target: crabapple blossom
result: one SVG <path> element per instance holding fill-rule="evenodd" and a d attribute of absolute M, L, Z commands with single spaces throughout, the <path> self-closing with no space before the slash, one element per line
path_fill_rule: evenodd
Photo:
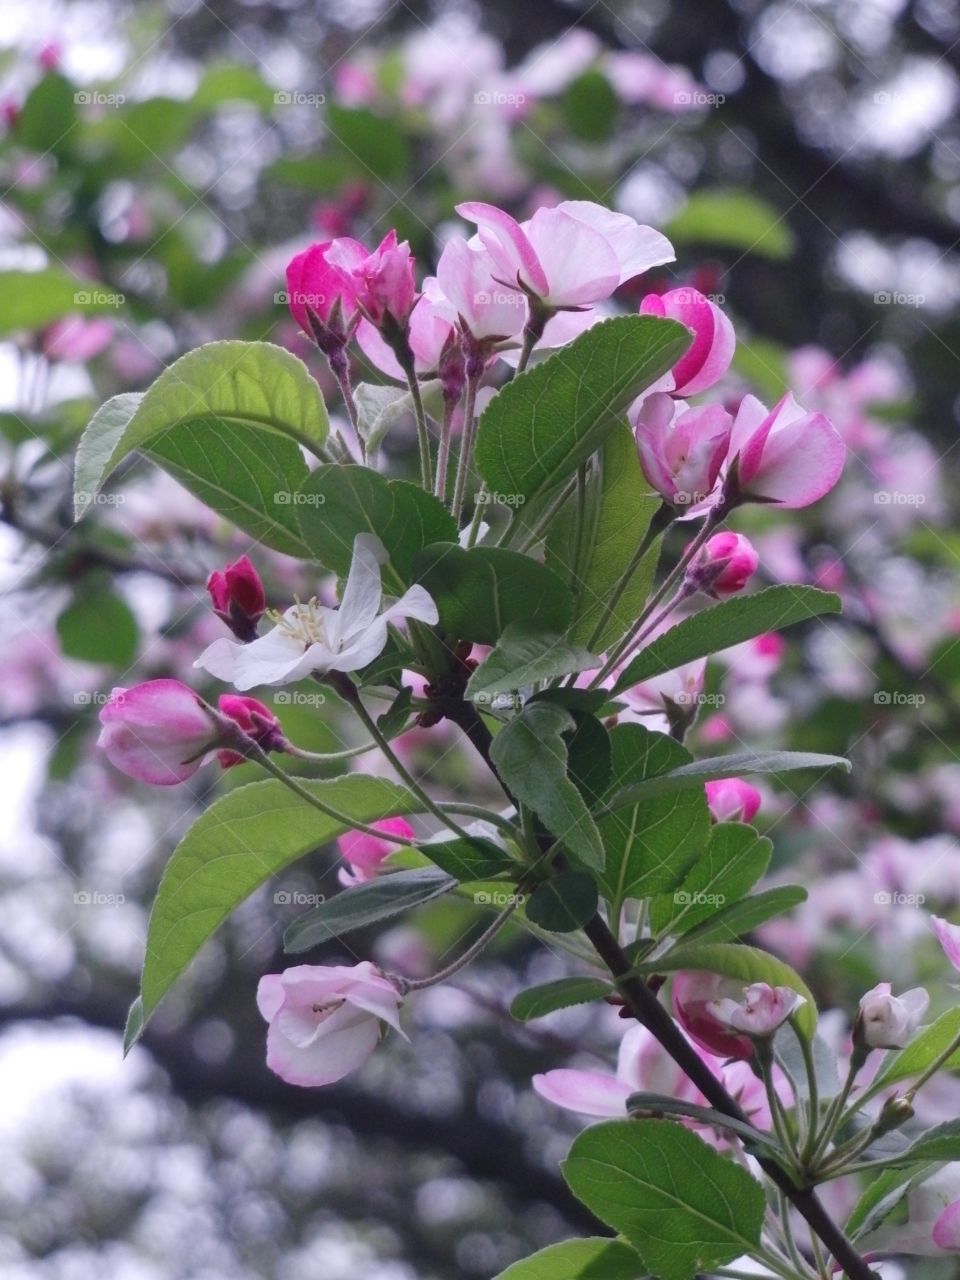
<path fill-rule="evenodd" d="M 729 531 L 722 531 L 709 538 L 686 571 L 686 581 L 691 589 L 702 591 L 715 597 L 721 597 L 741 591 L 759 566 L 759 554 L 746 536 Z"/>
<path fill-rule="evenodd" d="M 316 599 L 290 607 L 271 630 L 246 646 L 221 638 L 206 648 L 193 665 L 241 689 L 294 682 L 312 673 L 356 671 L 368 665 L 383 651 L 388 639 L 388 624 L 404 619 L 415 619 L 432 624 L 439 620 L 435 604 L 423 587 L 414 584 L 395 602 L 383 610 L 380 565 L 387 556 L 381 542 L 371 534 L 358 534 L 354 539 L 352 560 L 339 608 L 320 605 Z"/>
<path fill-rule="evenodd" d="M 732 324 L 721 308 L 695 289 L 686 287 L 659 294 L 652 293 L 645 296 L 640 305 L 640 313 L 675 319 L 694 332 L 693 343 L 671 370 L 673 385 L 670 392 L 678 397 L 692 395 L 712 387 L 726 372 L 732 360 L 736 340 Z"/>
<path fill-rule="evenodd" d="M 695 506 L 707 500 L 714 490 L 721 468 L 728 454 L 732 419 L 721 404 L 713 404 L 691 408 L 661 391 L 647 396 L 635 411 L 634 426 L 641 465 L 646 479 L 666 501 L 680 508 Z"/>
<path fill-rule="evenodd" d="M 735 416 L 729 442 L 729 454 L 732 462 L 726 478 L 731 501 L 773 502 L 789 509 L 802 508 L 816 502 L 834 487 L 844 467 L 846 447 L 832 423 L 823 413 L 806 411 L 788 391 L 770 411 L 753 395 L 745 396 Z"/>
<path fill-rule="evenodd" d="M 774 987 L 767 983 L 761 982 L 743 987 L 740 1001 L 727 995 L 707 1003 L 707 1013 L 719 1023 L 758 1039 L 769 1038 L 805 1001 L 804 997 L 789 987 Z"/>
<path fill-rule="evenodd" d="M 705 971 L 681 971 L 674 976 L 672 987 L 673 1006 L 677 1018 L 692 1040 L 709 1052 L 721 1057 L 749 1060 L 754 1057 L 754 1045 L 749 1035 L 735 1032 L 730 1021 L 717 1015 L 716 1011 L 724 1000 L 743 1000 L 745 984 Z"/>
<path fill-rule="evenodd" d="M 114 337 L 114 323 L 102 317 L 86 317 L 78 315 L 68 315 L 54 322 L 42 332 L 41 341 L 43 354 L 49 360 L 81 362 L 90 360 L 106 348 Z"/>
<path fill-rule="evenodd" d="M 335 268 L 341 270 L 351 283 L 360 309 L 372 323 L 380 326 L 388 316 L 398 325 L 404 324 L 411 312 L 415 299 L 416 289 L 409 243 L 398 242 L 395 229 L 391 229 L 375 250 L 358 258 L 355 247 L 356 242 L 345 239 L 333 241 L 326 255 L 327 261 Z"/>
<path fill-rule="evenodd" d="M 234 694 L 222 694 L 218 699 L 218 710 L 237 724 L 243 732 L 265 751 L 284 750 L 286 743 L 278 717 L 260 701 L 252 697 Z M 218 759 L 222 767 L 227 768 L 242 762 L 244 758 L 240 753 L 227 749 L 218 751 Z"/>
<path fill-rule="evenodd" d="M 750 822 L 759 809 L 762 797 L 757 789 L 740 778 L 733 777 L 708 781 L 705 785 L 706 796 L 711 815 L 716 822 Z"/>
<path fill-rule="evenodd" d="M 303 1086 L 318 1086 L 334 1083 L 359 1067 L 378 1045 L 383 1022 L 403 1034 L 399 1024 L 400 993 L 368 960 L 353 966 L 297 966 L 261 977 L 257 992 L 258 1009 L 269 1025 L 267 1036 L 267 1066 L 288 1083 Z"/>
<path fill-rule="evenodd" d="M 854 1036 L 867 1048 L 903 1048 L 915 1034 L 929 1005 L 929 994 L 922 988 L 914 988 L 897 997 L 893 996 L 891 983 L 883 982 L 876 985 L 861 998 Z"/>
<path fill-rule="evenodd" d="M 231 630 L 240 641 L 249 642 L 256 638 L 258 624 L 266 610 L 266 597 L 263 582 L 249 558 L 245 555 L 221 569 L 211 573 L 206 584 L 215 613 Z"/>
<path fill-rule="evenodd" d="M 407 340 L 414 359 L 414 369 L 419 374 L 431 373 L 438 368 L 445 351 L 455 338 L 454 325 L 441 306 L 427 292 L 428 280 L 423 293 L 414 306 L 409 318 Z M 369 320 L 362 318 L 357 326 L 356 337 L 358 345 L 368 359 L 387 376 L 403 381 L 406 375 L 393 349 L 384 339 L 379 329 Z"/>
<path fill-rule="evenodd" d="M 342 345 L 352 333 L 359 316 L 358 301 L 359 283 L 352 274 L 352 266 L 364 262 L 369 252 L 359 241 L 345 237 L 313 244 L 293 258 L 286 268 L 287 298 L 289 309 L 301 329 L 310 337 L 321 341 L 324 350 Z M 315 317 L 320 327 L 320 338 L 310 317 Z M 337 262 L 332 261 L 331 254 L 335 255 Z"/>
<path fill-rule="evenodd" d="M 348 886 L 356 885 L 375 878 L 384 860 L 394 851 L 396 846 L 391 842 L 362 831 L 351 831 L 338 838 L 339 853 L 350 866 L 340 868 L 338 875 L 341 884 Z M 409 823 L 400 816 L 374 821 L 373 826 L 383 832 L 412 838 L 415 833 Z"/>
<path fill-rule="evenodd" d="M 526 298 L 520 289 L 496 281 L 497 267 L 492 255 L 481 244 L 470 245 L 463 237 L 454 235 L 446 242 L 438 260 L 436 277 L 424 282 L 424 292 L 436 301 L 438 308 L 445 308 L 450 319 L 457 322 L 477 341 L 505 339 L 517 335 L 523 327 L 527 314 Z"/>
<path fill-rule="evenodd" d="M 163 678 L 145 682 L 130 688 L 115 687 L 99 716 L 102 729 L 97 743 L 117 769 L 136 780 L 155 785 L 174 785 L 185 781 L 198 771 L 207 752 L 217 743 L 217 729 L 200 696 L 179 680 Z"/>
<path fill-rule="evenodd" d="M 953 924 L 942 918 L 934 916 L 931 919 L 931 926 L 943 950 L 946 957 L 954 968 L 960 970 L 960 926 Z"/>

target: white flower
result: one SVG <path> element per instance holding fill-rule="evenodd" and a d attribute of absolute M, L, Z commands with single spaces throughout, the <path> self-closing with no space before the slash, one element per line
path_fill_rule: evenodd
<path fill-rule="evenodd" d="M 401 598 L 381 612 L 382 594 L 380 566 L 387 557 L 381 542 L 371 534 L 359 534 L 354 538 L 352 561 L 338 610 L 319 604 L 315 598 L 305 604 L 298 603 L 288 609 L 275 627 L 248 645 L 220 638 L 204 651 L 193 664 L 240 690 L 294 682 L 314 672 L 339 671 L 352 673 L 368 665 L 385 649 L 389 622 L 413 618 L 432 625 L 439 620 L 435 603 L 424 588 L 415 584 Z"/>
<path fill-rule="evenodd" d="M 929 1005 L 929 996 L 923 988 L 914 988 L 897 997 L 892 995 L 890 983 L 880 983 L 864 995 L 860 1002 L 859 1022 L 861 1026 L 863 1042 L 868 1048 L 903 1048 L 915 1034 Z"/>

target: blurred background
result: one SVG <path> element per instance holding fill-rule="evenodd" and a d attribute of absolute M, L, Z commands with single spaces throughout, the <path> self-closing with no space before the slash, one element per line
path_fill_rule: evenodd
<path fill-rule="evenodd" d="M 531 1074 L 569 1062 L 610 1066 L 622 1027 L 613 1010 L 572 1010 L 523 1028 L 505 1012 L 515 989 L 565 973 L 564 958 L 509 932 L 478 967 L 414 1002 L 412 1043 L 393 1040 L 355 1078 L 326 1090 L 293 1090 L 265 1071 L 256 979 L 282 966 L 280 935 L 302 899 L 336 888 L 336 850 L 320 850 L 253 899 L 205 951 L 126 1061 L 120 1036 L 142 957 L 147 905 L 171 848 L 215 790 L 245 781 L 246 766 L 166 792 L 126 783 L 94 751 L 98 711 L 113 685 L 189 671 L 197 648 L 222 632 L 203 593 L 207 573 L 250 547 L 166 474 L 139 460 L 127 466 L 79 526 L 71 523 L 72 450 L 91 413 L 109 394 L 142 388 L 177 355 L 215 337 L 270 339 L 305 357 L 335 403 L 333 383 L 291 323 L 282 291 L 285 262 L 308 242 L 348 234 L 375 244 L 394 226 L 428 272 L 458 199 L 488 199 L 520 215 L 567 197 L 601 200 L 667 232 L 678 262 L 618 297 L 627 311 L 649 290 L 692 283 L 730 310 L 740 339 L 729 391 L 775 399 L 787 385 L 833 417 L 851 449 L 845 480 L 826 502 L 791 519 L 755 510 L 736 524 L 758 544 L 767 581 L 814 581 L 844 594 L 843 619 L 720 656 L 694 737 L 698 752 L 768 743 L 851 755 L 853 775 L 767 791 L 759 825 L 775 839 L 773 881 L 799 878 L 811 898 L 790 920 L 767 928 L 762 941 L 808 971 L 823 1007 L 849 1007 L 879 978 L 945 985 L 924 912 L 954 915 L 960 895 L 960 598 L 956 525 L 960 268 L 960 11 L 946 0 L 843 0 L 453 3 L 4 0 L 0 34 L 0 618 L 0 1265 L 7 1280 L 347 1280 L 471 1280 L 591 1223 L 556 1174 L 577 1122 L 532 1093 Z M 466 918 L 445 902 L 392 929 L 353 936 L 354 951 L 417 974 L 461 944 Z M 277 708 L 291 736 L 319 751 L 352 741 L 339 707 L 303 689 Z M 444 727 L 405 739 L 405 750 L 445 790 L 473 794 L 470 759 Z M 278 603 L 315 588 L 298 563 L 262 549 L 251 553 Z M 406 467 L 412 433 L 402 422 L 384 443 L 392 467 Z M 955 1116 L 960 1099 L 949 1088 L 937 1105 Z M 344 960 L 335 943 L 311 959 Z"/>

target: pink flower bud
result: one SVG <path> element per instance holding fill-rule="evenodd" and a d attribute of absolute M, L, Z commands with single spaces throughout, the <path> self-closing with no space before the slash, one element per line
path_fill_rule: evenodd
<path fill-rule="evenodd" d="M 929 996 L 923 988 L 914 988 L 897 997 L 892 996 L 891 983 L 880 983 L 862 997 L 855 1029 L 855 1039 L 868 1048 L 903 1048 L 915 1034 L 929 1005 Z"/>
<path fill-rule="evenodd" d="M 731 418 L 721 405 L 708 405 L 690 409 L 667 394 L 658 392 L 647 395 L 636 413 L 635 430 L 641 465 L 648 482 L 670 503 L 683 509 L 707 501 L 714 489 L 721 467 L 727 456 L 731 429 Z"/>
<path fill-rule="evenodd" d="M 286 269 L 287 300 L 291 313 L 302 330 L 328 354 L 344 345 L 351 334 L 359 316 L 357 297 L 359 285 L 352 275 L 352 267 L 366 260 L 369 251 L 359 242 L 348 237 L 314 244 L 291 260 Z M 331 260 L 331 255 L 337 258 L 337 265 Z"/>
<path fill-rule="evenodd" d="M 244 642 L 250 642 L 257 638 L 257 625 L 266 611 L 266 597 L 262 580 L 248 557 L 244 555 L 221 570 L 212 572 L 207 580 L 207 587 L 216 615 L 224 621 L 238 639 Z"/>
<path fill-rule="evenodd" d="M 113 765 L 127 776 L 152 785 L 174 785 L 191 777 L 202 766 L 204 754 L 216 744 L 217 731 L 198 694 L 176 679 L 155 679 L 129 689 L 115 688 L 99 716 L 103 728 L 97 742 Z"/>
<path fill-rule="evenodd" d="M 400 325 L 404 325 L 413 307 L 416 293 L 412 259 L 408 242 L 398 243 L 395 230 L 390 230 L 377 249 L 357 260 L 353 241 L 341 240 L 332 242 L 326 260 L 348 276 L 360 308 L 374 325 L 381 325 L 387 316 Z"/>
<path fill-rule="evenodd" d="M 640 313 L 672 318 L 694 331 L 694 341 L 672 370 L 674 385 L 672 394 L 679 396 L 692 395 L 710 388 L 725 374 L 731 363 L 735 346 L 735 335 L 731 322 L 721 309 L 694 288 L 680 288 L 660 295 L 648 294 L 641 302 Z"/>
<path fill-rule="evenodd" d="M 709 781 L 705 784 L 707 801 L 713 820 L 717 822 L 750 822 L 759 809 L 762 797 L 757 789 L 742 779 L 734 777 Z"/>
<path fill-rule="evenodd" d="M 677 1018 L 690 1037 L 704 1049 L 722 1058 L 753 1059 L 755 1046 L 748 1035 L 734 1032 L 729 1021 L 720 1018 L 714 1011 L 714 1006 L 724 999 L 742 999 L 744 992 L 743 984 L 706 971 L 682 971 L 674 976 L 672 987 L 673 1006 Z"/>
<path fill-rule="evenodd" d="M 402 1033 L 399 1023 L 399 991 L 368 961 L 352 966 L 298 966 L 260 978 L 257 994 L 258 1009 L 269 1025 L 267 1036 L 267 1066 L 288 1083 L 303 1086 L 318 1086 L 334 1083 L 362 1065 L 379 1043 L 382 1022 Z"/>
<path fill-rule="evenodd" d="M 743 535 L 731 532 L 720 532 L 708 540 L 687 570 L 686 577 L 690 587 L 716 597 L 731 595 L 742 590 L 759 566 L 759 555 L 748 539 Z"/>
<path fill-rule="evenodd" d="M 947 958 L 954 968 L 960 970 L 960 926 L 952 924 L 945 919 L 934 916 L 931 919 L 931 926 Z"/>
<path fill-rule="evenodd" d="M 767 1039 L 805 1002 L 805 998 L 791 988 L 785 987 L 774 987 L 762 982 L 743 987 L 741 1000 L 726 996 L 708 1003 L 707 1008 L 709 1013 L 717 1022 L 735 1030 L 744 1032 L 753 1038 Z"/>
<path fill-rule="evenodd" d="M 739 500 L 773 502 L 790 509 L 801 508 L 816 502 L 834 487 L 842 473 L 846 452 L 845 445 L 830 420 L 822 413 L 805 411 L 788 392 L 769 412 L 754 396 L 745 396 L 736 415 L 730 439 L 730 456 L 737 459 L 735 493 Z"/>
<path fill-rule="evenodd" d="M 283 750 L 285 742 L 281 724 L 276 715 L 260 701 L 250 696 L 223 693 L 218 700 L 219 711 L 237 723 L 244 733 L 260 746 L 264 751 Z M 218 761 L 224 769 L 243 762 L 244 757 L 238 753 L 228 749 L 218 751 Z"/>
<path fill-rule="evenodd" d="M 338 839 L 340 854 L 350 866 L 339 869 L 339 881 L 345 885 L 354 885 L 375 878 L 383 862 L 397 847 L 393 842 L 381 839 L 363 832 L 351 831 Z M 373 826 L 385 832 L 410 838 L 414 837 L 414 830 L 406 820 L 399 816 L 373 822 Z"/>

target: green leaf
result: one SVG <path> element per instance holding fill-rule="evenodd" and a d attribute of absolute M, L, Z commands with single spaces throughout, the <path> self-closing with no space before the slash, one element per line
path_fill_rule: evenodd
<path fill-rule="evenodd" d="M 845 1225 L 845 1232 L 854 1241 L 880 1224 L 909 1190 L 913 1183 L 922 1181 L 930 1170 L 925 1170 L 918 1174 L 915 1168 L 909 1169 L 898 1168 L 879 1172 L 873 1176 L 851 1213 Z"/>
<path fill-rule="evenodd" d="M 456 524 L 438 499 L 412 482 L 389 479 L 367 467 L 356 465 L 329 465 L 317 467 L 303 487 L 298 513 L 303 537 L 319 561 L 343 577 L 349 572 L 355 535 L 359 533 L 374 533 L 382 542 L 390 559 L 385 574 L 401 592 L 415 579 L 414 564 L 425 546 L 456 537 Z"/>
<path fill-rule="evenodd" d="M 610 813 L 597 822 L 606 852 L 605 869 L 600 879 L 601 889 L 616 915 L 626 898 L 642 898 L 672 890 L 680 884 L 695 860 L 703 854 L 711 835 L 709 813 L 703 788 L 684 791 L 675 787 L 620 812 Z M 624 781 L 640 779 L 653 780 L 690 763 L 691 758 L 685 748 L 667 735 L 655 733 L 637 724 L 622 724 L 611 731 L 612 769 L 608 795 L 622 795 Z"/>
<path fill-rule="evenodd" d="M 526 918 L 532 923 L 549 932 L 562 933 L 574 932 L 584 926 L 595 914 L 598 906 L 598 894 L 595 880 L 589 873 L 574 870 L 561 872 L 536 888 L 525 904 Z"/>
<path fill-rule="evenodd" d="M 615 588 L 646 534 L 653 516 L 661 505 L 659 497 L 650 493 L 650 487 L 643 474 L 633 434 L 625 423 L 617 423 L 599 451 L 598 474 L 592 479 L 589 518 L 583 531 L 579 563 L 574 565 L 576 520 L 573 501 L 566 503 L 549 526 L 546 541 L 546 564 L 565 579 L 570 579 L 574 600 L 574 622 L 570 635 L 575 643 L 591 645 L 602 653 L 623 636 L 634 623 L 648 597 L 659 555 L 659 543 L 654 543 L 631 578 L 616 607 L 608 612 L 608 604 Z"/>
<path fill-rule="evenodd" d="M 266 432 L 268 440 L 277 436 L 291 438 L 315 453 L 322 447 L 328 432 L 327 415 L 320 389 L 301 361 L 280 347 L 258 342 L 225 341 L 209 343 L 183 356 L 163 372 L 143 396 L 126 423 L 122 413 L 131 403 L 118 397 L 95 416 L 82 437 L 77 453 L 75 486 L 77 519 L 83 515 L 109 474 L 133 450 L 146 448 L 173 427 L 216 421 L 227 427 L 244 426 Z"/>
<path fill-rule="evenodd" d="M 671 973 L 686 970 L 702 970 L 740 981 L 745 985 L 764 982 L 772 986 L 785 986 L 801 994 L 805 1000 L 793 1016 L 794 1024 L 806 1038 L 811 1039 L 816 1033 L 817 1013 L 814 997 L 807 986 L 795 971 L 775 956 L 756 948 L 740 944 L 712 943 L 690 943 L 683 941 L 664 956 L 636 965 L 637 972 Z"/>
<path fill-rule="evenodd" d="M 491 750 L 492 760 L 505 785 L 518 800 L 528 805 L 540 818 L 552 834 L 588 865 L 599 868 L 603 866 L 603 848 L 598 830 L 577 787 L 567 775 L 568 755 L 564 734 L 575 730 L 574 717 L 563 708 L 549 703 L 531 702 L 496 735 Z"/>
<path fill-rule="evenodd" d="M 305 854 L 315 850 L 351 828 L 352 821 L 371 822 L 387 817 L 417 812 L 422 806 L 409 791 L 386 780 L 356 774 L 327 781 L 300 782 L 316 798 L 345 816 L 342 822 L 326 816 L 279 781 L 272 779 L 239 787 L 217 800 L 193 823 L 167 864 L 150 914 L 141 987 L 144 1025 L 167 990 L 182 973 L 206 941 L 240 903 L 269 878 Z"/>
<path fill-rule="evenodd" d="M 565 1241 L 550 1246 L 512 1265 L 498 1275 L 494 1280 L 646 1280 L 647 1272 L 638 1253 L 623 1242 L 602 1238 L 591 1238 Z"/>
<path fill-rule="evenodd" d="M 610 138 L 616 130 L 621 109 L 621 103 L 607 78 L 600 71 L 591 68 L 581 74 L 569 84 L 561 100 L 561 107 L 566 125 L 573 136 L 588 142 L 603 142 Z"/>
<path fill-rule="evenodd" d="M 56 625 L 61 648 L 65 656 L 92 663 L 107 663 L 113 666 L 127 668 L 133 661 L 138 650 L 139 632 L 136 618 L 125 601 L 108 589 L 81 587 L 72 601 L 58 617 Z"/>
<path fill-rule="evenodd" d="M 469 839 L 459 838 L 443 841 L 427 841 L 418 846 L 419 851 L 444 871 L 462 882 L 489 880 L 508 872 L 519 870 L 518 866 L 506 852 L 493 842 L 478 836 Z"/>
<path fill-rule="evenodd" d="M 527 1021 L 544 1016 L 557 1010 L 602 999 L 609 995 L 616 994 L 615 989 L 608 981 L 590 977 L 571 977 L 557 980 L 528 989 L 518 994 L 511 1004 L 510 1011 L 513 1017 L 520 1021 Z"/>
<path fill-rule="evenodd" d="M 562 1169 L 571 1188 L 589 1209 L 634 1244 L 647 1266 L 661 1280 L 693 1280 L 694 1275 L 753 1251 L 759 1241 L 766 1203 L 762 1187 L 742 1167 L 725 1158 L 683 1126 L 663 1119 L 640 1122 L 614 1121 L 592 1126 L 578 1136 Z"/>
<path fill-rule="evenodd" d="M 928 1130 L 896 1156 L 884 1158 L 883 1163 L 899 1167 L 912 1164 L 932 1162 L 953 1162 L 960 1161 L 960 1119 L 953 1119 L 939 1124 Z"/>
<path fill-rule="evenodd" d="M 870 1087 L 871 1095 L 889 1085 L 894 1084 L 919 1074 L 947 1049 L 951 1042 L 960 1035 L 960 1007 L 953 1007 L 945 1012 L 931 1024 L 919 1031 L 904 1049 L 885 1058 L 878 1073 Z M 956 1050 L 941 1070 L 946 1071 L 960 1069 L 960 1050 Z"/>
<path fill-rule="evenodd" d="M 794 623 L 824 614 L 840 612 L 841 603 L 837 595 L 806 586 L 773 586 L 748 596 L 730 599 L 688 617 L 661 635 L 635 657 L 619 676 L 613 692 L 617 693 L 698 659 L 728 648 L 766 632 L 782 629 Z"/>
<path fill-rule="evenodd" d="M 118 294 L 111 293 L 95 282 L 79 279 L 58 268 L 47 268 L 37 271 L 11 270 L 0 271 L 0 338 L 21 331 L 42 329 L 65 316 L 80 313 L 86 316 L 105 312 L 116 313 Z"/>
<path fill-rule="evenodd" d="M 757 254 L 775 260 L 787 259 L 794 251 L 794 236 L 783 214 L 769 203 L 741 190 L 713 189 L 693 194 L 664 231 L 670 239 L 679 243 L 693 243 L 699 245 L 720 245 Z"/>
<path fill-rule="evenodd" d="M 490 403 L 480 418 L 475 454 L 477 467 L 491 493 L 522 496 L 529 504 L 567 478 L 601 445 L 631 401 L 671 367 L 691 343 L 690 331 L 675 322 L 651 316 L 623 316 L 597 324 L 552 356 L 512 380 Z"/>
<path fill-rule="evenodd" d="M 683 934 L 701 922 L 716 916 L 718 910 L 743 898 L 767 870 L 772 852 L 772 841 L 758 835 L 753 828 L 741 823 L 724 823 L 714 826 L 705 856 L 696 862 L 679 887 L 671 896 L 654 898 L 650 911 L 651 925 L 655 934 Z"/>
<path fill-rule="evenodd" d="M 456 887 L 458 881 L 438 868 L 426 867 L 394 872 L 342 891 L 294 920 L 284 932 L 284 950 L 288 953 L 301 953 L 355 930 L 395 916 L 444 894 Z"/>
<path fill-rule="evenodd" d="M 408 139 L 395 122 L 366 108 L 351 108 L 328 104 L 325 114 L 325 121 L 332 135 L 365 176 L 381 184 L 392 181 L 402 182 L 408 179 L 413 163 Z M 402 195 L 402 190 L 394 193 L 398 201 Z"/>
<path fill-rule="evenodd" d="M 798 1093 L 803 1100 L 809 1098 L 809 1085 L 805 1060 L 800 1039 L 791 1024 L 787 1022 L 775 1033 L 774 1049 L 777 1061 L 787 1068 L 791 1079 L 795 1082 Z M 836 1051 L 818 1034 L 814 1036 L 809 1046 L 812 1054 L 818 1094 L 821 1100 L 835 1097 L 840 1091 Z"/>
<path fill-rule="evenodd" d="M 758 1129 L 752 1124 L 732 1118 L 712 1108 L 656 1093 L 640 1091 L 629 1096 L 627 1100 L 627 1110 L 632 1115 L 645 1118 L 651 1115 L 691 1118 L 702 1125 L 735 1133 L 751 1153 L 765 1154 L 763 1148 L 782 1156 L 784 1152 L 778 1140 L 773 1134 Z"/>
<path fill-rule="evenodd" d="M 79 97 L 72 83 L 59 73 L 48 73 L 35 84 L 24 101 L 15 126 L 15 134 L 17 142 L 42 156 L 51 153 L 59 157 L 71 148 L 76 139 L 78 119 L 77 106 Z"/>
<path fill-rule="evenodd" d="M 178 425 L 159 436 L 146 448 L 148 455 L 210 508 L 266 546 L 292 556 L 309 559 L 310 551 L 301 536 L 295 500 L 309 473 L 297 442 L 239 423 L 212 419 Z"/>
<path fill-rule="evenodd" d="M 598 659 L 557 633 L 532 631 L 525 622 L 513 622 L 503 631 L 492 651 L 473 674 L 466 688 L 466 696 L 482 703 L 496 693 L 521 689 L 543 679 L 594 668 L 600 665 Z"/>
<path fill-rule="evenodd" d="M 275 105 L 276 96 L 273 89 L 268 86 L 252 66 L 242 63 L 221 62 L 208 65 L 191 100 L 194 108 L 206 112 L 225 103 L 247 101 L 265 110 Z"/>
<path fill-rule="evenodd" d="M 524 623 L 533 628 L 559 632 L 566 631 L 571 615 L 571 598 L 566 585 L 551 571 L 528 556 L 504 549 L 479 547 L 464 551 L 452 540 L 426 547 L 416 563 L 415 578 L 430 593 L 438 608 L 441 626 L 448 635 L 459 640 L 494 645 L 510 623 Z"/>
<path fill-rule="evenodd" d="M 609 733 L 595 715 L 573 709 L 572 713 L 575 724 L 574 733 L 567 739 L 568 757 L 568 775 L 580 792 L 589 808 L 596 808 L 610 783 L 612 771 L 612 746 Z"/>
<path fill-rule="evenodd" d="M 782 916 L 807 899 L 807 890 L 800 886 L 786 885 L 772 888 L 726 906 L 698 925 L 685 935 L 687 941 L 734 941 L 771 919 Z"/>
<path fill-rule="evenodd" d="M 707 781 L 720 778 L 737 777 L 750 774 L 776 775 L 796 770 L 842 768 L 849 773 L 851 763 L 842 757 L 806 752 L 770 751 L 758 753 L 744 752 L 690 762 L 636 783 L 632 783 L 614 794 L 607 802 L 604 813 L 618 811 L 626 806 L 648 801 L 659 796 L 690 790 L 699 791 Z"/>

